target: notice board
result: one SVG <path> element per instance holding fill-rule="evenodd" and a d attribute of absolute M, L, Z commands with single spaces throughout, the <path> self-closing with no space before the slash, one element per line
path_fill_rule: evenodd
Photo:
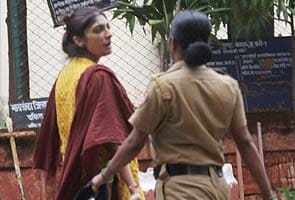
<path fill-rule="evenodd" d="M 15 130 L 22 129 L 30 129 L 39 128 L 41 125 L 42 119 L 44 118 L 44 114 L 47 104 L 48 98 L 40 98 L 36 99 L 33 99 L 25 101 L 23 101 L 12 104 L 9 105 L 10 116 L 11 116 L 13 123 L 13 127 Z"/>
<path fill-rule="evenodd" d="M 255 112 L 276 111 L 293 111 L 292 94 L 292 87 L 293 55 L 292 45 L 294 40 L 290 37 L 281 37 L 266 41 L 261 40 L 253 41 L 243 41 L 234 43 L 225 41 L 218 47 L 213 47 L 213 56 L 208 65 L 230 75 L 239 82 L 244 98 L 245 107 L 247 112 L 251 113 Z"/>
<path fill-rule="evenodd" d="M 115 4 L 117 0 L 46 0 L 48 1 L 48 5 L 50 10 L 54 25 L 56 27 L 64 24 L 64 20 L 63 22 L 64 17 L 69 15 L 75 10 L 79 8 L 85 7 L 89 7 L 94 6 L 100 9 L 105 10 L 109 9 L 115 6 Z"/>

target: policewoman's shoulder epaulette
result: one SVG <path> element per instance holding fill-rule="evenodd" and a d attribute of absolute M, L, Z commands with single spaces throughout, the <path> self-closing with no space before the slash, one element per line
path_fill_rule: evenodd
<path fill-rule="evenodd" d="M 167 73 L 159 73 L 152 75 L 152 82 L 153 80 L 159 90 L 159 92 L 161 95 L 164 101 L 165 100 L 171 100 L 172 96 L 171 91 L 169 89 L 168 85 L 166 81 L 160 78 L 162 76 L 166 74 Z"/>
<path fill-rule="evenodd" d="M 212 68 L 214 71 L 220 74 L 225 75 L 229 75 L 226 71 L 220 68 Z"/>
<path fill-rule="evenodd" d="M 152 75 L 152 79 L 161 77 L 161 76 L 165 75 L 166 72 L 160 72 L 156 73 Z"/>

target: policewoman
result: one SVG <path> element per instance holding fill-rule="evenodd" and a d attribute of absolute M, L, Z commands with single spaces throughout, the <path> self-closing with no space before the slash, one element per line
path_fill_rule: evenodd
<path fill-rule="evenodd" d="M 146 100 L 136 111 L 129 120 L 133 126 L 133 130 L 104 170 L 92 179 L 92 187 L 95 191 L 123 166 L 127 163 L 139 152 L 150 134 L 155 153 L 154 161 L 157 166 L 154 170 L 157 181 L 156 190 L 156 200 L 228 200 L 228 189 L 223 176 L 221 168 L 224 163 L 223 139 L 225 135 L 231 133 L 244 160 L 258 185 L 264 200 L 275 199 L 268 179 L 257 150 L 248 130 L 242 96 L 237 81 L 227 75 L 220 74 L 205 65 L 211 59 L 211 50 L 208 43 L 208 39 L 211 31 L 211 25 L 207 16 L 199 12 L 187 10 L 178 13 L 172 22 L 170 34 L 169 47 L 174 63 L 167 72 L 154 76 L 148 90 Z"/>

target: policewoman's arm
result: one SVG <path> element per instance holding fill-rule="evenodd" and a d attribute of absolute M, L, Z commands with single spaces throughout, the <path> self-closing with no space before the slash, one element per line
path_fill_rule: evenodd
<path fill-rule="evenodd" d="M 232 134 L 235 142 L 243 160 L 246 164 L 251 173 L 252 176 L 260 188 L 263 199 L 268 200 L 272 200 L 273 196 L 271 185 L 266 173 L 266 171 L 263 165 L 261 157 L 259 155 L 258 151 L 254 142 L 248 130 L 247 126 L 245 126 L 238 129 L 236 129 L 232 130 Z"/>
<path fill-rule="evenodd" d="M 120 169 L 132 160 L 140 151 L 148 139 L 148 135 L 154 132 L 161 122 L 166 112 L 166 103 L 163 103 L 162 99 L 163 92 L 160 88 L 161 86 L 154 80 L 152 80 L 147 93 L 146 99 L 142 105 L 136 110 L 129 120 L 132 125 L 133 125 L 133 129 L 130 134 L 127 138 L 118 149 L 116 153 L 107 166 L 99 175 L 95 176 L 92 180 L 93 185 L 93 189 L 97 191 L 99 186 L 110 180 L 113 175 L 117 173 Z"/>
<path fill-rule="evenodd" d="M 129 190 L 131 194 L 139 193 L 140 191 L 140 189 L 139 184 L 137 184 L 132 175 L 131 168 L 130 170 L 130 165 L 128 164 L 126 165 L 122 168 L 121 169 L 120 171 L 119 169 L 120 178 L 122 178 L 127 185 Z"/>
<path fill-rule="evenodd" d="M 277 198 L 272 191 L 272 188 L 264 167 L 263 162 L 259 154 L 255 144 L 251 135 L 249 132 L 247 124 L 242 95 L 240 90 L 237 85 L 236 89 L 237 93 L 236 99 L 236 103 L 232 119 L 231 128 L 231 133 L 243 160 L 246 164 L 252 176 L 258 185 L 261 191 L 264 200 L 273 200 Z"/>
<path fill-rule="evenodd" d="M 97 192 L 99 187 L 103 184 L 109 181 L 114 175 L 116 173 L 130 162 L 140 151 L 144 145 L 146 140 L 148 139 L 148 134 L 144 133 L 145 132 L 138 131 L 134 128 L 131 133 L 118 149 L 116 153 L 103 172 L 102 172 L 94 177 L 93 176 L 92 183 L 92 189 Z"/>

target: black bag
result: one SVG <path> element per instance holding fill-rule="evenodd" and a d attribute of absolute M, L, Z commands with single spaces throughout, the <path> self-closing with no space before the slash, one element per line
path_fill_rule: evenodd
<path fill-rule="evenodd" d="M 75 195 L 74 200 L 107 200 L 109 195 L 108 193 L 108 189 L 106 184 L 102 185 L 99 189 L 98 193 L 96 193 L 92 190 L 91 186 L 91 182 L 89 182 L 79 190 L 77 194 Z"/>

